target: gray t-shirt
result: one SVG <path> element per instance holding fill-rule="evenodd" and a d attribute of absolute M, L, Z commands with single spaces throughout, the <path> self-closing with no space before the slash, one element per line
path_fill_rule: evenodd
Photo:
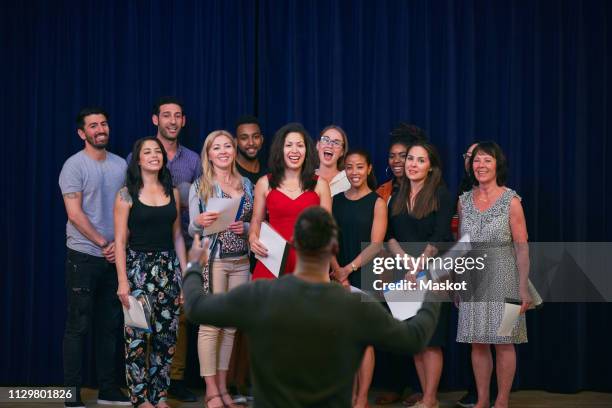
<path fill-rule="evenodd" d="M 63 194 L 78 192 L 82 192 L 82 209 L 96 230 L 109 241 L 114 240 L 113 210 L 116 193 L 124 185 L 127 167 L 125 160 L 114 154 L 107 152 L 106 160 L 98 161 L 91 158 L 82 150 L 72 156 L 65 162 L 59 177 L 59 184 Z M 69 220 L 66 227 L 67 247 L 76 251 L 99 257 L 103 256 L 101 248 L 81 234 Z"/>

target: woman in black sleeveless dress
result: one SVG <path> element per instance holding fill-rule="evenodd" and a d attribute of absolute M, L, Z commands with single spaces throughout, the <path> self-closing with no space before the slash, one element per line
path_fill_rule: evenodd
<path fill-rule="evenodd" d="M 436 148 L 431 144 L 423 141 L 412 144 L 406 156 L 405 169 L 406 176 L 397 192 L 389 201 L 389 218 L 387 234 L 389 248 L 394 253 L 402 255 L 406 253 L 416 259 L 435 256 L 441 248 L 440 243 L 452 241 L 451 222 L 455 206 L 454 199 L 444 185 L 442 178 L 441 163 Z M 436 396 L 443 365 L 442 346 L 446 343 L 450 305 L 446 302 L 441 308 L 437 328 L 426 349 L 413 357 L 423 392 L 423 398 L 413 407 L 422 408 L 437 408 L 439 404 Z M 406 243 L 402 247 L 398 243 Z"/>
<path fill-rule="evenodd" d="M 374 191 L 376 183 L 369 154 L 362 150 L 352 150 L 347 153 L 345 160 L 345 166 L 346 174 L 351 186 L 347 191 L 337 194 L 333 199 L 332 212 L 339 226 L 339 251 L 336 259 L 332 259 L 332 277 L 344 285 L 361 288 L 361 266 L 370 261 L 381 249 L 385 234 L 387 222 L 387 209 L 385 201 Z M 370 345 L 366 351 L 356 379 L 357 384 L 353 398 L 353 408 L 367 407 L 367 396 L 374 369 L 374 350 Z M 362 250 L 362 242 L 370 242 L 369 246 Z"/>
<path fill-rule="evenodd" d="M 135 144 L 128 168 L 125 187 L 120 190 L 115 202 L 115 238 L 118 281 L 118 296 L 124 307 L 129 308 L 129 294 L 138 299 L 147 298 L 151 306 L 149 363 L 147 368 L 147 339 L 145 330 L 126 326 L 124 331 L 126 355 L 126 378 L 133 406 L 145 408 L 168 408 L 166 401 L 170 378 L 170 368 L 176 343 L 180 300 L 181 270 L 186 267 L 185 246 L 180 226 L 179 191 L 173 188 L 170 173 L 166 167 L 167 157 L 162 144 L 154 137 L 139 139 Z"/>

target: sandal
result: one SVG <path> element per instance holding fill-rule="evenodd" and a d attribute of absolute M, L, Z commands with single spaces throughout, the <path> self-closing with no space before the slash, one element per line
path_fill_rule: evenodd
<path fill-rule="evenodd" d="M 416 393 L 411 394 L 402 401 L 402 405 L 410 407 L 415 405 L 420 402 L 420 401 L 423 397 L 422 393 Z"/>
<path fill-rule="evenodd" d="M 208 397 L 206 397 L 204 401 L 205 405 L 205 408 L 223 408 L 226 406 L 225 405 L 222 398 L 220 394 L 215 394 L 217 395 L 212 395 Z M 212 401 L 213 400 L 217 398 L 221 401 L 221 405 L 213 406 L 209 405 L 210 401 Z"/>
<path fill-rule="evenodd" d="M 238 405 L 235 404 L 233 400 L 233 398 L 228 392 L 224 392 L 220 394 L 220 395 L 223 401 L 225 407 L 230 408 L 239 408 Z M 229 404 L 227 404 L 223 398 L 223 396 L 227 396 L 233 401 Z"/>

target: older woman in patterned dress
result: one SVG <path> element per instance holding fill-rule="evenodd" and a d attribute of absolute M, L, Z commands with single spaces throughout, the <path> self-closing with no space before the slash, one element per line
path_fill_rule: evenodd
<path fill-rule="evenodd" d="M 528 289 L 529 255 L 528 256 L 526 223 L 519 195 L 505 186 L 507 170 L 506 160 L 501 148 L 494 142 L 478 143 L 472 153 L 469 167 L 475 178 L 475 189 L 466 192 L 459 198 L 460 235 L 470 234 L 474 247 L 487 253 L 485 268 L 482 272 L 471 271 L 463 276 L 471 290 L 471 297 L 464 296 L 459 306 L 459 321 L 457 342 L 472 343 L 472 363 L 478 391 L 477 408 L 489 407 L 489 385 L 493 368 L 491 345 L 496 349 L 496 370 L 499 391 L 495 403 L 496 408 L 508 407 L 510 392 L 516 368 L 515 344 L 528 342 L 524 313 L 531 301 Z M 498 336 L 497 331 L 501 322 L 506 298 L 520 299 L 522 303 L 520 316 L 510 336 Z"/>

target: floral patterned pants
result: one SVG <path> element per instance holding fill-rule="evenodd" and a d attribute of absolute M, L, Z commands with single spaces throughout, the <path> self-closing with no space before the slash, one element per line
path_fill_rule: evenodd
<path fill-rule="evenodd" d="M 128 279 L 132 296 L 138 298 L 147 295 L 151 305 L 151 325 L 152 331 L 149 335 L 145 330 L 126 326 L 124 331 L 126 358 L 126 377 L 132 404 L 137 406 L 147 401 L 154 405 L 167 398 L 167 391 L 170 384 L 170 369 L 177 338 L 181 276 L 178 260 L 174 251 L 148 252 L 138 252 L 128 249 L 127 260 Z M 148 347 L 149 362 L 147 367 L 147 351 Z"/>

